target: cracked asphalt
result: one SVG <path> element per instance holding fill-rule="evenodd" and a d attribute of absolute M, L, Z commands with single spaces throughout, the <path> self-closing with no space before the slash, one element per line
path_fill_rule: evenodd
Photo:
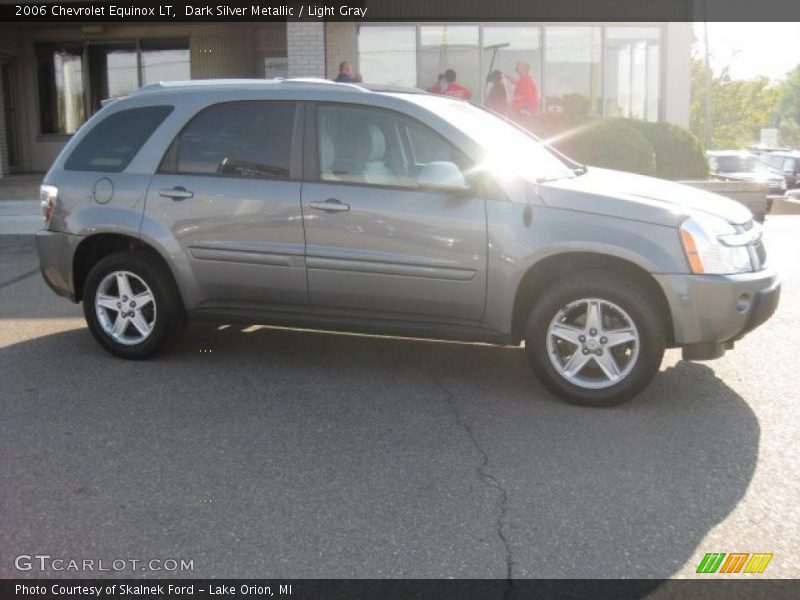
<path fill-rule="evenodd" d="M 316 332 L 243 325 L 193 324 L 174 349 L 155 361 L 125 362 L 104 354 L 86 331 L 79 307 L 55 296 L 40 279 L 31 236 L 0 236 L 0 568 L 0 577 L 78 577 L 86 573 L 15 570 L 14 559 L 18 554 L 44 554 L 67 559 L 192 559 L 195 570 L 168 575 L 200 577 L 552 577 L 691 577 L 705 552 L 774 552 L 768 575 L 783 578 L 800 577 L 800 481 L 797 334 L 800 317 L 800 216 L 769 217 L 765 234 L 770 259 L 784 275 L 783 299 L 776 315 L 718 362 L 682 363 L 678 351 L 669 351 L 656 381 L 633 403 L 606 411 L 564 405 L 547 393 L 527 369 L 522 349 Z M 165 575 L 148 571 L 122 571 L 123 576 Z"/>

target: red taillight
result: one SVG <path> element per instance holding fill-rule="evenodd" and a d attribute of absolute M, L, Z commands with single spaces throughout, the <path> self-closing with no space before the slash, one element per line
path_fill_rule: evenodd
<path fill-rule="evenodd" d="M 49 226 L 50 221 L 52 217 L 54 206 L 57 198 L 58 190 L 55 186 L 45 185 L 40 185 L 40 196 L 45 228 Z"/>

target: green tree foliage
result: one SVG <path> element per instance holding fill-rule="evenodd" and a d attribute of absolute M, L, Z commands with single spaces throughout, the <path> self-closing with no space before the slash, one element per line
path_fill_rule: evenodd
<path fill-rule="evenodd" d="M 800 146 L 800 64 L 788 73 L 786 79 L 779 84 L 780 100 L 777 109 L 778 113 L 776 121 L 779 127 L 781 144 L 796 147 Z"/>
<path fill-rule="evenodd" d="M 771 85 L 768 78 L 762 77 L 751 80 L 732 80 L 726 68 L 719 76 L 711 76 L 710 81 L 706 82 L 706 75 L 703 63 L 695 59 L 692 66 L 692 72 L 690 130 L 711 149 L 740 149 L 759 141 L 760 129 L 774 126 L 776 111 L 779 104 L 781 93 L 778 87 Z M 707 123 L 707 108 L 706 101 L 710 95 L 711 123 Z"/>

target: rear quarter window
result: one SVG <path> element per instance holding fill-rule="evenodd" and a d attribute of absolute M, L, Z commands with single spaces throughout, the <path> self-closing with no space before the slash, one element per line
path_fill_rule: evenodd
<path fill-rule="evenodd" d="M 94 126 L 82 139 L 65 162 L 64 170 L 83 171 L 120 172 L 124 170 L 156 129 L 173 110 L 173 106 L 148 106 L 115 112 Z"/>

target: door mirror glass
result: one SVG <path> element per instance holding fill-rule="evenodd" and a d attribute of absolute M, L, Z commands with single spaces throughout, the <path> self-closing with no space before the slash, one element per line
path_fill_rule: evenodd
<path fill-rule="evenodd" d="M 420 188 L 445 192 L 465 192 L 468 188 L 465 179 L 461 171 L 455 163 L 444 161 L 433 161 L 423 166 L 418 177 L 418 184 Z"/>

